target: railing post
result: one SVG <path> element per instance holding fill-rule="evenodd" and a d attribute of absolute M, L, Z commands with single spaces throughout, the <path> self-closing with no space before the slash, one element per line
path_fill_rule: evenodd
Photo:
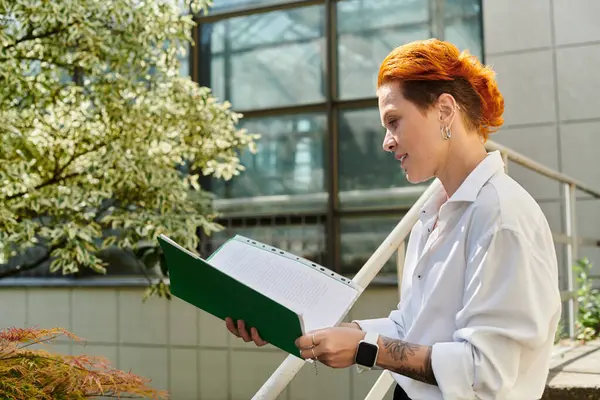
<path fill-rule="evenodd" d="M 390 388 L 395 382 L 393 377 L 390 372 L 384 370 L 381 374 L 364 399 L 365 400 L 379 400 L 383 399 L 388 392 Z"/>
<path fill-rule="evenodd" d="M 503 161 L 505 166 L 504 165 L 505 173 L 509 174 L 508 173 L 508 164 L 509 160 L 508 153 L 506 152 L 501 152 Z"/>
<path fill-rule="evenodd" d="M 575 272 L 573 266 L 576 262 L 578 258 L 578 240 L 576 226 L 576 212 L 575 207 L 576 199 L 575 192 L 576 188 L 574 184 L 564 183 L 563 185 L 564 191 L 565 233 L 570 239 L 566 245 L 567 279 L 567 289 L 570 294 L 568 302 L 569 334 L 570 338 L 574 339 L 576 335 L 576 323 L 578 311 L 578 306 L 575 293 L 577 284 L 576 286 Z"/>

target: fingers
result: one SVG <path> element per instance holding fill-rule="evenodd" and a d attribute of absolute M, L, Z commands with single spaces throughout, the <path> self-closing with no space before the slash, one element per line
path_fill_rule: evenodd
<path fill-rule="evenodd" d="M 228 317 L 225 320 L 227 329 L 234 335 L 238 337 L 240 337 L 240 335 L 234 323 L 232 318 Z"/>
<path fill-rule="evenodd" d="M 238 320 L 236 323 L 231 317 L 226 317 L 225 320 L 227 329 L 238 338 L 242 338 L 246 342 L 252 341 L 259 347 L 269 343 L 265 341 L 260 337 L 256 328 L 252 327 L 249 332 L 243 320 Z"/>
<path fill-rule="evenodd" d="M 260 337 L 256 328 L 252 327 L 251 330 L 251 335 L 252 339 L 258 347 L 269 344 Z"/>
<path fill-rule="evenodd" d="M 313 331 L 315 332 L 310 332 L 304 335 L 297 339 L 295 343 L 298 348 L 307 348 L 317 346 L 320 342 L 320 338 L 319 331 Z"/>
<path fill-rule="evenodd" d="M 304 359 L 311 359 L 318 360 L 319 358 L 322 354 L 318 346 L 314 346 L 316 347 L 309 347 L 301 348 L 300 353 L 301 357 Z"/>
<path fill-rule="evenodd" d="M 250 335 L 245 326 L 245 322 L 242 320 L 238 320 L 237 323 L 237 328 L 240 335 L 245 342 L 249 342 L 253 340 L 252 339 Z"/>

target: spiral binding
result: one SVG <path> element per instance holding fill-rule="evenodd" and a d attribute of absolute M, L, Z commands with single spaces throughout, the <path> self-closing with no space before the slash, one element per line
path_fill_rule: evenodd
<path fill-rule="evenodd" d="M 270 251 L 284 257 L 301 263 L 325 275 L 351 287 L 358 289 L 352 280 L 345 277 L 323 266 L 301 257 L 295 255 L 275 247 L 250 238 L 237 234 L 232 239 L 257 248 Z"/>

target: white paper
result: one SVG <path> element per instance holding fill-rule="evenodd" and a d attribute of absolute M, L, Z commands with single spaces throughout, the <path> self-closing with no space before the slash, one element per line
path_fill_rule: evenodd
<path fill-rule="evenodd" d="M 358 294 L 356 289 L 346 284 L 333 279 L 311 267 L 264 249 L 254 247 L 235 240 L 226 243 L 208 262 L 215 267 L 290 309 L 302 315 L 306 331 L 333 326 L 342 318 Z"/>

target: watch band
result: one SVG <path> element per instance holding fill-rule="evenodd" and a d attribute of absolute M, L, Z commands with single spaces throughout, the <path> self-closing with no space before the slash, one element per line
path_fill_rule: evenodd
<path fill-rule="evenodd" d="M 379 348 L 378 347 L 379 332 L 367 331 L 364 338 L 361 342 L 365 342 L 377 347 L 377 349 Z M 370 367 L 368 366 L 361 365 L 357 363 L 356 365 L 358 373 L 360 373 L 373 369 L 375 366 L 377 356 L 376 354 L 373 366 Z"/>
<path fill-rule="evenodd" d="M 371 344 L 378 345 L 378 341 L 379 335 L 377 332 L 369 331 L 367 331 L 365 336 L 364 341 Z"/>

